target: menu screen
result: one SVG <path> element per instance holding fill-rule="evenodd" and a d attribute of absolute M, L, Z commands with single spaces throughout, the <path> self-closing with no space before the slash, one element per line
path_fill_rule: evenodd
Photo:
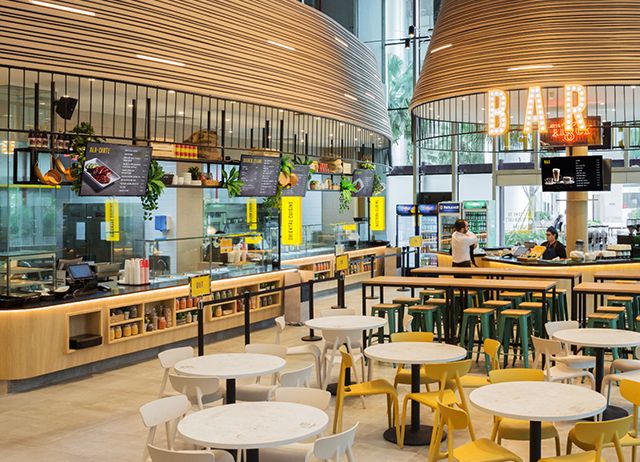
<path fill-rule="evenodd" d="M 575 157 L 553 157 L 543 158 L 541 167 L 542 175 L 543 191 L 603 191 L 610 190 L 611 176 L 611 165 L 610 160 L 606 160 L 601 156 L 577 156 Z"/>
<path fill-rule="evenodd" d="M 240 180 L 243 184 L 240 191 L 240 196 L 249 197 L 270 197 L 276 195 L 278 178 L 280 173 L 280 157 L 248 155 L 242 155 L 240 169 Z"/>
<path fill-rule="evenodd" d="M 369 197 L 373 195 L 374 177 L 376 173 L 372 170 L 368 170 L 356 169 L 353 174 L 352 182 L 356 190 L 357 191 L 351 195 L 354 197 Z"/>
<path fill-rule="evenodd" d="M 306 194 L 308 182 L 310 167 L 309 165 L 294 165 L 292 172 L 295 176 L 297 183 L 289 188 L 283 189 L 282 194 L 284 196 L 297 196 L 304 197 Z"/>
<path fill-rule="evenodd" d="M 148 147 L 100 143 L 88 143 L 86 150 L 86 160 L 84 164 L 80 194 L 84 196 L 145 196 L 152 151 L 152 147 Z"/>

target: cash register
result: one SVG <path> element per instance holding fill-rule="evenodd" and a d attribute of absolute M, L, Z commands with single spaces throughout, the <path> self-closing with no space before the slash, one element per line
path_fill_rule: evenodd
<path fill-rule="evenodd" d="M 67 265 L 67 281 L 70 287 L 69 291 L 72 293 L 78 293 L 80 292 L 85 293 L 94 291 L 98 289 L 98 283 L 96 275 L 91 269 L 88 263 L 78 263 L 78 264 Z"/>

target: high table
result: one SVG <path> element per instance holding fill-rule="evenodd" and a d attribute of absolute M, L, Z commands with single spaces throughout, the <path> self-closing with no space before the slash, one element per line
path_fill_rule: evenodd
<path fill-rule="evenodd" d="M 623 348 L 634 347 L 640 345 L 640 333 L 632 331 L 602 328 L 583 328 L 579 329 L 574 329 L 562 330 L 554 333 L 553 337 L 562 342 L 572 345 L 594 348 L 596 361 L 595 379 L 597 392 L 602 392 L 602 382 L 604 375 L 604 355 L 605 349 L 612 348 Z M 609 406 L 603 416 L 604 420 L 608 420 L 626 416 L 627 412 L 623 409 L 615 406 Z"/>
<path fill-rule="evenodd" d="M 606 271 L 602 272 L 595 273 L 593 277 L 595 282 L 603 282 L 607 281 L 616 280 L 635 281 L 640 282 L 640 273 L 638 272 L 627 271 L 623 272 L 619 271 Z"/>
<path fill-rule="evenodd" d="M 211 408 L 188 415 L 178 423 L 177 430 L 185 439 L 202 446 L 233 450 L 247 450 L 247 462 L 259 462 L 259 449 L 280 446 L 304 440 L 319 434 L 324 431 L 330 419 L 325 412 L 317 408 L 297 403 L 272 402 L 261 402 L 239 403 Z"/>
<path fill-rule="evenodd" d="M 529 462 L 537 462 L 541 457 L 541 421 L 554 422 L 558 421 L 577 420 L 594 416 L 602 412 L 606 407 L 606 400 L 603 395 L 585 387 L 554 382 L 512 382 L 492 384 L 473 390 L 469 396 L 471 403 L 476 407 L 495 416 L 530 421 Z"/>
<path fill-rule="evenodd" d="M 338 348 L 347 342 L 347 337 L 350 332 L 361 332 L 366 333 L 366 331 L 381 328 L 386 325 L 387 320 L 383 318 L 375 316 L 346 315 L 344 316 L 329 316 L 316 318 L 306 321 L 305 325 L 310 328 L 316 330 L 320 330 L 324 333 L 331 332 L 335 337 L 331 358 L 325 374 L 325 385 L 329 378 L 331 373 Z M 351 383 L 350 369 L 347 369 L 346 380 L 347 384 Z M 366 344 L 366 337 L 363 333 L 363 340 L 362 349 Z M 328 387 L 335 394 L 333 383 Z"/>
<path fill-rule="evenodd" d="M 180 361 L 173 367 L 177 372 L 184 375 L 191 375 L 209 377 L 221 379 L 226 379 L 226 404 L 232 404 L 236 402 L 236 378 L 255 377 L 271 374 L 279 371 L 285 367 L 287 361 L 277 356 L 264 354 L 242 353 L 221 353 L 211 355 L 195 357 Z"/>
<path fill-rule="evenodd" d="M 444 319 L 445 342 L 450 343 L 456 343 L 456 330 L 457 324 L 454 318 L 453 301 L 453 290 L 459 290 L 462 294 L 461 298 L 464 304 L 467 298 L 465 294 L 470 290 L 515 291 L 528 291 L 541 292 L 545 304 L 550 299 L 555 311 L 557 281 L 547 280 L 538 281 L 513 279 L 503 280 L 448 278 L 399 277 L 395 276 L 378 276 L 362 282 L 362 313 L 366 314 L 367 304 L 366 287 L 380 287 L 380 303 L 384 303 L 384 287 L 409 287 L 413 291 L 417 288 L 430 288 L 441 289 L 445 290 L 446 308 Z M 546 310 L 542 311 L 546 319 Z"/>
<path fill-rule="evenodd" d="M 581 296 L 581 310 L 578 319 L 583 327 L 586 323 L 587 319 L 587 310 L 586 295 L 594 295 L 594 302 L 598 296 L 613 295 L 635 297 L 640 296 L 640 284 L 621 284 L 609 282 L 600 283 L 596 282 L 593 283 L 582 283 L 575 286 L 572 295 L 572 305 L 577 302 L 577 298 Z M 605 273 L 600 273 L 600 278 Z"/>
<path fill-rule="evenodd" d="M 441 343 L 417 342 L 396 342 L 372 345 L 366 349 L 364 353 L 368 358 L 385 362 L 411 365 L 411 393 L 420 393 L 420 373 L 422 365 L 428 364 L 452 362 L 466 358 L 467 350 L 458 346 Z M 413 446 L 429 444 L 433 427 L 420 424 L 420 404 L 412 399 L 411 406 L 411 426 L 405 432 L 404 444 Z M 385 430 L 383 437 L 388 441 L 397 443 L 395 428 Z"/>

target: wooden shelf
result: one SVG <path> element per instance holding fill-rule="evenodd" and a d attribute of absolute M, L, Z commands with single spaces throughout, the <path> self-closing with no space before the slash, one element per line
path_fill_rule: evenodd
<path fill-rule="evenodd" d="M 204 164 L 209 164 L 213 165 L 217 164 L 222 165 L 238 165 L 241 163 L 236 160 L 229 160 L 225 161 L 219 160 L 213 160 L 197 158 L 187 158 L 168 156 L 152 156 L 152 160 L 155 160 L 165 162 L 191 163 Z"/>
<path fill-rule="evenodd" d="M 191 185 L 165 185 L 166 188 L 185 189 L 226 189 L 223 185 L 215 186 L 192 185 Z"/>
<path fill-rule="evenodd" d="M 127 324 L 131 323 L 140 322 L 144 320 L 144 318 L 142 317 L 138 317 L 136 318 L 132 318 L 121 321 L 120 321 L 113 323 L 109 323 L 109 327 L 113 327 L 115 326 Z"/>
<path fill-rule="evenodd" d="M 184 313 L 196 310 L 198 310 L 198 307 L 192 307 L 190 308 L 180 309 L 175 311 L 176 314 L 185 312 Z"/>
<path fill-rule="evenodd" d="M 118 339 L 112 339 L 109 340 L 109 344 L 119 343 L 122 342 L 138 338 L 143 336 L 147 334 L 146 332 L 144 333 L 140 333 L 126 337 L 122 337 Z"/>

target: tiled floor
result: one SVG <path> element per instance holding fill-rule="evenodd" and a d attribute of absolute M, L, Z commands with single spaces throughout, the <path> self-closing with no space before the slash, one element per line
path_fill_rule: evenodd
<path fill-rule="evenodd" d="M 0 397 L 0 462 L 44 461 L 53 462 L 100 461 L 127 462 L 141 459 L 146 432 L 137 410 L 142 404 L 156 398 L 162 373 L 157 360 L 147 362 L 74 381 L 29 392 Z M 358 399 L 353 399 L 347 403 L 344 420 L 345 428 L 356 421 L 360 422 L 355 449 L 356 458 L 360 461 L 376 460 L 405 462 L 426 460 L 428 449 L 407 447 L 401 450 L 381 438 L 386 423 L 384 397 L 372 397 L 366 399 L 366 410 Z M 488 437 L 491 429 L 492 417 L 472 408 L 472 417 L 478 437 Z M 242 351 L 243 339 L 239 337 L 207 346 L 207 352 Z M 308 331 L 301 327 L 287 327 L 281 342 L 291 345 L 300 343 L 300 338 Z M 528 442 L 505 442 L 505 446 L 513 450 L 526 460 L 528 456 Z M 273 342 L 275 333 L 273 328 L 254 333 L 252 340 L 256 342 Z M 391 367 L 378 365 L 374 370 L 375 376 L 392 380 L 394 371 Z M 347 295 L 347 305 L 360 309 L 360 291 L 349 291 Z M 317 298 L 317 309 L 327 308 L 335 302 L 335 297 Z M 558 424 L 564 449 L 567 431 L 573 426 L 572 422 Z M 543 442 L 543 456 L 554 456 L 553 439 Z M 468 435 L 463 432 L 455 432 L 456 445 L 468 440 Z M 428 410 L 422 410 L 422 423 L 431 423 L 433 416 Z M 613 403 L 629 408 L 619 397 L 618 391 L 614 388 Z M 608 460 L 615 460 L 615 454 L 608 449 Z M 484 367 L 481 363 L 474 368 L 480 374 Z M 401 387 L 401 395 L 408 391 L 408 387 Z M 631 451 L 626 448 L 625 457 Z"/>

